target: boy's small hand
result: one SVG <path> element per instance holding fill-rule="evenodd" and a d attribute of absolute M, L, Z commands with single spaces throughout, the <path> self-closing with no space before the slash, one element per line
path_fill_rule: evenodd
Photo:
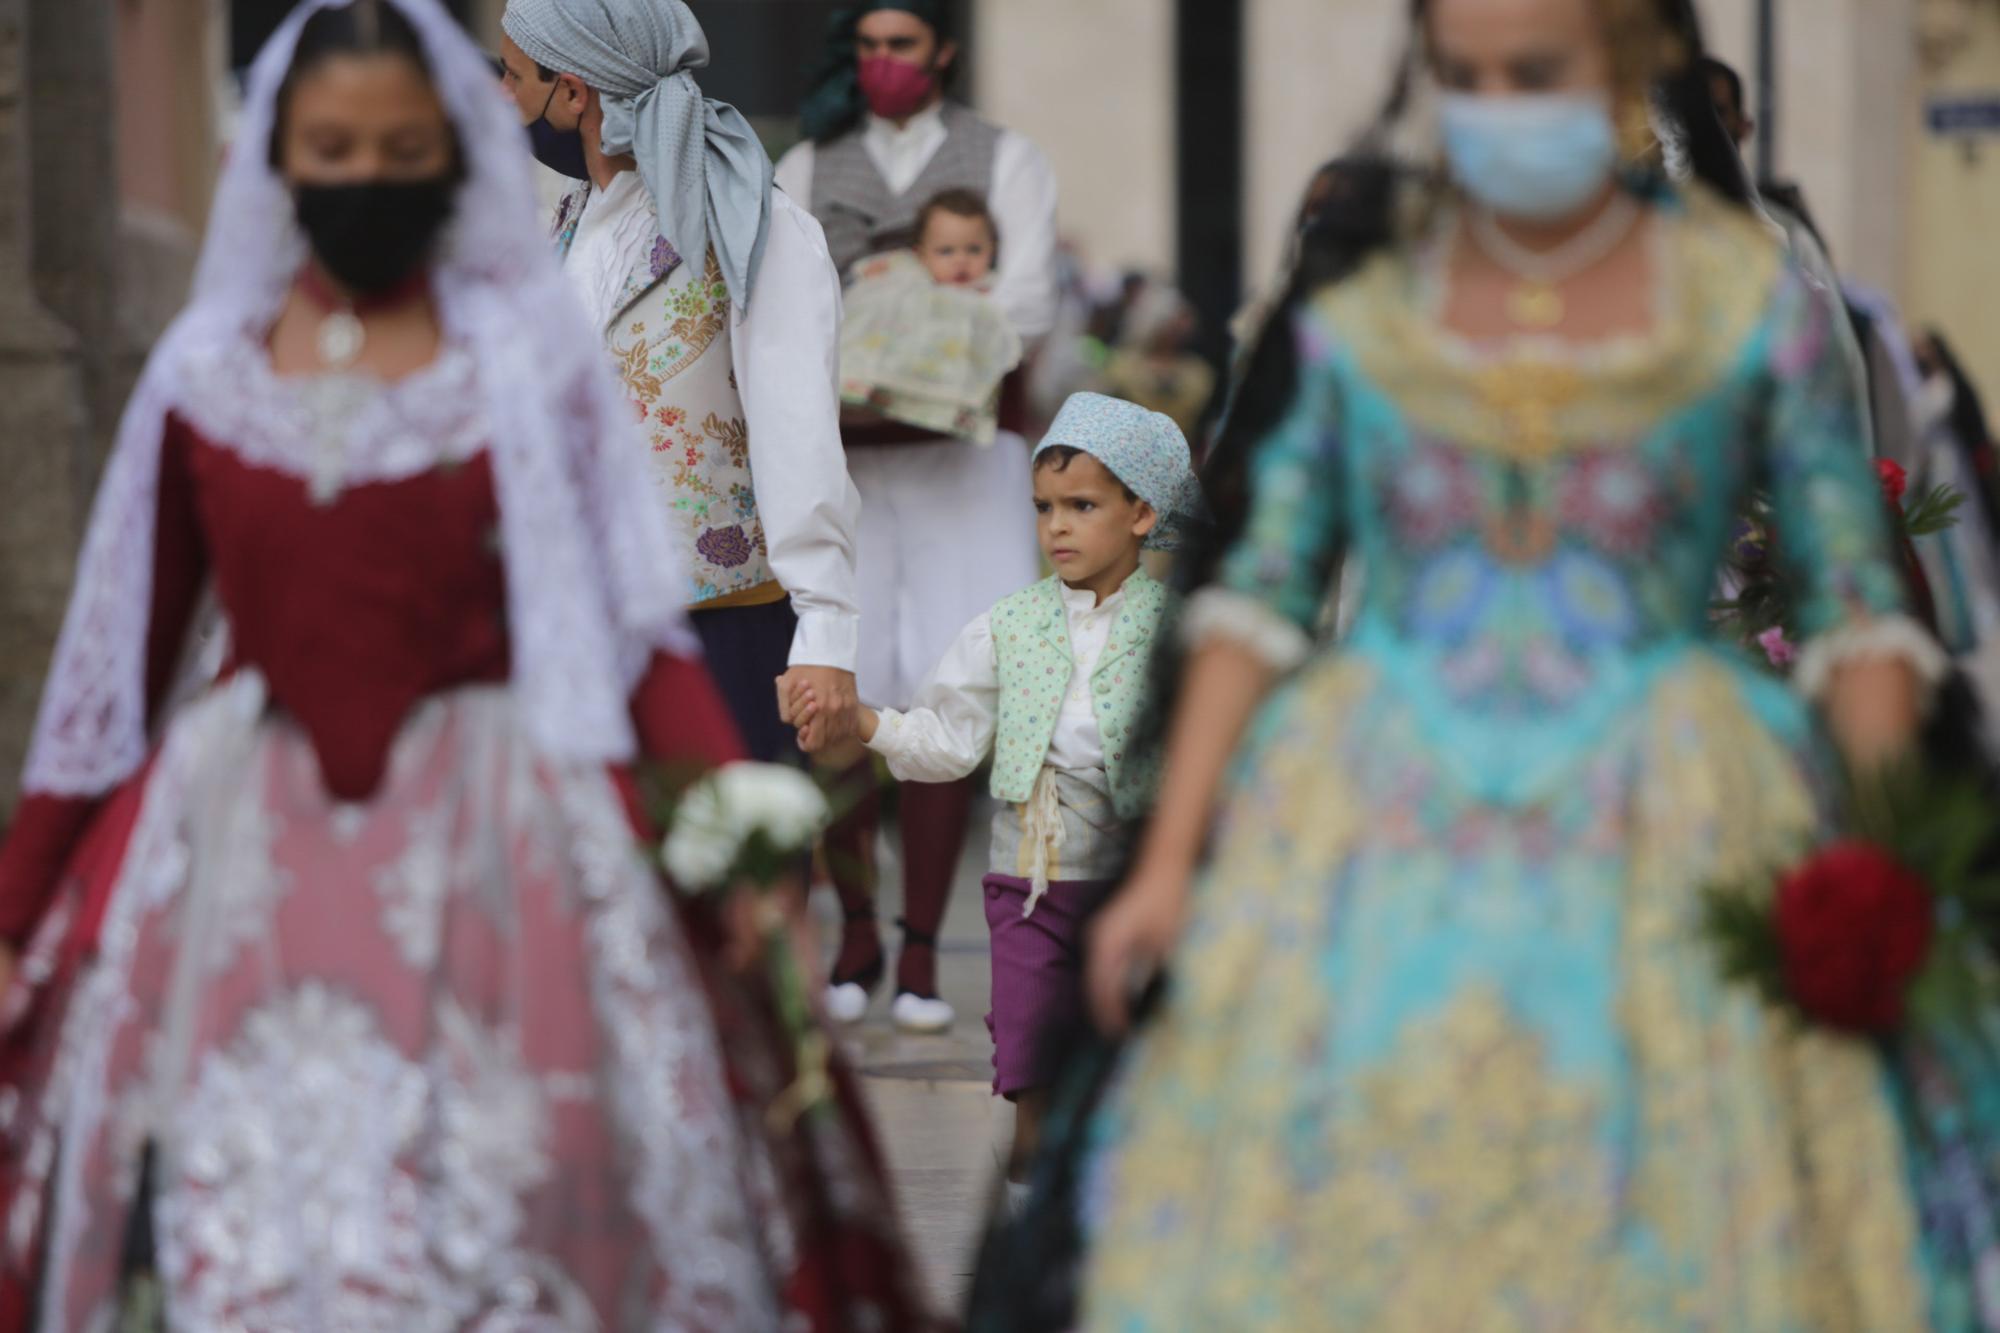
<path fill-rule="evenodd" d="M 856 714 L 860 706 L 853 674 L 844 670 L 813 666 L 799 666 L 791 669 L 781 680 L 790 686 L 789 710 L 781 703 L 781 715 L 787 714 L 795 727 L 812 720 L 813 715 L 805 712 L 808 707 L 817 709 L 817 725 L 828 741 L 837 741 L 855 733 Z"/>
<path fill-rule="evenodd" d="M 820 704 L 816 692 L 809 686 L 799 682 L 792 691 L 792 725 L 797 729 L 800 749 L 807 754 L 814 754 L 824 748 L 830 738 L 822 721 Z"/>
<path fill-rule="evenodd" d="M 775 686 L 781 723 L 796 729 L 800 751 L 813 755 L 827 744 L 816 693 L 807 682 L 789 674 L 776 680 Z"/>

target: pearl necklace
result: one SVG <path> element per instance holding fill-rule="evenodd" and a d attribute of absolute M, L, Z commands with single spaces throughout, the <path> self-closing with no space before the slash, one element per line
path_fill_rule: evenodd
<path fill-rule="evenodd" d="M 1620 192 L 1589 225 L 1550 250 L 1538 251 L 1522 245 L 1507 233 L 1492 212 L 1481 210 L 1470 215 L 1469 233 L 1481 252 L 1520 282 L 1506 297 L 1507 314 L 1515 324 L 1532 329 L 1551 329 L 1563 321 L 1567 305 L 1558 287 L 1605 260 L 1624 241 L 1643 213 L 1641 207 L 1630 195 Z"/>

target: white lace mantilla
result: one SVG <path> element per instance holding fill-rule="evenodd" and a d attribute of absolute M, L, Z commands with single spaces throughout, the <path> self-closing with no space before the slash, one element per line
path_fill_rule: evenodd
<path fill-rule="evenodd" d="M 178 412 L 220 448 L 309 480 L 327 503 L 352 484 L 397 480 L 486 447 L 493 457 L 508 594 L 514 685 L 530 732 L 550 759 L 605 762 L 635 754 L 628 694 L 652 649 L 700 653 L 685 616 L 691 586 L 648 477 L 648 450 L 603 354 L 537 225 L 531 161 L 511 107 L 494 93 L 492 71 L 436 0 L 391 0 L 415 26 L 464 153 L 466 176 L 430 279 L 448 351 L 433 366 L 394 385 L 352 378 L 289 382 L 274 375 L 260 347 L 307 253 L 290 192 L 267 161 L 275 100 L 305 20 L 339 0 L 304 0 L 254 65 L 233 153 L 219 188 L 191 304 L 158 344 L 129 404 L 92 513 L 70 607 L 31 746 L 25 787 L 66 797 L 104 794 L 139 768 L 149 747 L 145 683 L 161 452 L 166 420 Z"/>

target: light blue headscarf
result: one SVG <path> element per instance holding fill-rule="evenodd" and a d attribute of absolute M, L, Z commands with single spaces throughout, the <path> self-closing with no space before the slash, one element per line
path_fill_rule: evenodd
<path fill-rule="evenodd" d="M 708 65 L 709 51 L 704 31 L 683 0 L 508 0 L 502 27 L 523 52 L 548 69 L 577 76 L 600 95 L 603 109 L 602 149 L 608 155 L 631 153 L 658 209 L 662 234 L 690 263 L 701 264 L 712 244 L 733 302 L 747 307 L 770 227 L 773 165 L 749 122 L 735 107 L 704 97 L 691 72 Z"/>
<path fill-rule="evenodd" d="M 1206 519 L 1206 509 L 1186 438 L 1172 418 L 1127 401 L 1082 391 L 1069 397 L 1035 451 L 1036 459 L 1052 447 L 1070 447 L 1095 457 L 1115 478 L 1154 510 L 1159 521 L 1144 545 L 1154 549 L 1178 549 Z"/>

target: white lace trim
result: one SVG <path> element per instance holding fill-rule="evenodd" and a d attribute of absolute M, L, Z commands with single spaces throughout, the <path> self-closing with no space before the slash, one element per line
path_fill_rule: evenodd
<path fill-rule="evenodd" d="M 251 464 L 280 471 L 323 487 L 323 501 L 350 486 L 406 480 L 447 464 L 464 463 L 489 445 L 492 432 L 474 361 L 463 347 L 447 347 L 430 366 L 391 384 L 361 373 L 289 378 L 276 374 L 263 347 L 246 333 L 200 339 L 185 350 L 179 368 L 183 385 L 177 410 L 209 442 L 225 448 Z"/>
<path fill-rule="evenodd" d="M 436 0 L 391 0 L 415 25 L 465 153 L 467 176 L 431 282 L 450 354 L 399 385 L 285 384 L 241 348 L 274 318 L 306 252 L 289 193 L 265 159 L 276 94 L 305 19 L 339 0 L 304 0 L 254 66 L 234 152 L 219 187 L 192 303 L 157 346 L 127 409 L 98 495 L 30 752 L 25 787 L 56 795 L 97 796 L 138 770 L 148 747 L 145 681 L 161 447 L 167 416 L 180 412 L 223 447 L 330 487 L 409 475 L 486 445 L 493 455 L 506 565 L 515 689 L 534 740 L 554 761 L 620 761 L 635 754 L 628 693 L 653 648 L 698 656 L 700 646 L 684 615 L 691 588 L 648 477 L 647 449 L 601 350 L 538 229 L 530 165 L 512 109 L 493 94 L 491 70 Z"/>
<path fill-rule="evenodd" d="M 590 907 L 585 928 L 593 961 L 592 996 L 618 1076 L 612 1086 L 613 1103 L 637 1141 L 628 1202 L 647 1229 L 661 1271 L 685 1275 L 670 1285 L 652 1312 L 655 1328 L 700 1328 L 722 1310 L 724 1323 L 743 1328 L 777 1328 L 779 1314 L 773 1288 L 760 1282 L 765 1253 L 794 1252 L 797 1244 L 778 1215 L 768 1220 L 778 1234 L 765 1237 L 751 1214 L 745 1179 L 727 1176 L 720 1164 L 736 1156 L 737 1131 L 721 1091 L 727 1080 L 708 1015 L 691 999 L 704 993 L 687 941 L 673 927 L 656 879 L 639 859 L 620 805 L 602 773 L 561 780 L 557 794 L 573 840 L 574 874 Z M 689 1237 L 701 1238 L 701 1263 L 689 1262 Z"/>
<path fill-rule="evenodd" d="M 1901 659 L 1917 674 L 1927 693 L 1934 690 L 1950 671 L 1949 655 L 1924 628 L 1905 615 L 1871 618 L 1816 637 L 1802 648 L 1794 674 L 1795 685 L 1806 697 L 1817 700 L 1825 696 L 1837 667 L 1856 660 Z"/>
<path fill-rule="evenodd" d="M 1283 674 L 1296 670 L 1311 655 L 1312 639 L 1303 628 L 1250 595 L 1219 587 L 1208 587 L 1196 593 L 1188 601 L 1180 623 L 1183 642 L 1192 649 L 1215 639 L 1226 639 L 1252 652 L 1274 671 Z"/>
<path fill-rule="evenodd" d="M 405 729 L 398 751 L 464 744 L 451 763 L 484 785 L 464 856 L 484 860 L 504 848 L 487 877 L 462 879 L 452 893 L 488 908 L 509 853 L 567 885 L 583 938 L 598 1063 L 566 1074 L 547 1053 L 525 1066 L 517 1034 L 465 1012 L 448 991 L 438 996 L 437 1064 L 424 1065 L 371 1018 L 368 987 L 273 978 L 227 1041 L 202 1028 L 231 960 L 187 932 L 224 911 L 245 886 L 284 885 L 279 852 L 257 835 L 270 784 L 242 776 L 289 767 L 284 725 L 265 718 L 263 682 L 246 671 L 177 717 L 154 769 L 106 913 L 101 952 L 65 1013 L 55 1070 L 41 1094 L 31 1179 L 8 1222 L 16 1247 L 33 1235 L 42 1199 L 54 1201 L 46 1292 L 53 1311 L 74 1313 L 112 1271 L 84 1242 L 105 1223 L 106 1175 L 129 1180 L 148 1136 L 159 1143 L 162 1272 L 189 1327 L 290 1327 L 460 1329 L 481 1309 L 498 1312 L 478 1327 L 593 1328 L 587 1299 L 563 1271 L 520 1247 L 524 1199 L 558 1169 L 548 1122 L 566 1088 L 592 1101 L 628 1143 L 628 1203 L 667 1282 L 635 1296 L 632 1318 L 654 1328 L 777 1329 L 780 1320 L 773 1258 L 797 1252 L 782 1207 L 761 1216 L 749 1189 L 775 1170 L 739 1125 L 696 963 L 601 767 L 550 771 L 513 740 L 516 706 L 502 691 L 460 691 Z M 172 955 L 164 1009 L 142 1015 L 135 994 L 161 981 L 137 976 L 143 946 Z M 404 1162 L 415 1151 L 441 1167 L 415 1194 Z M 281 928 L 266 919 L 261 947 L 281 958 Z M 519 1324 L 502 1319 L 514 1292 L 527 1293 Z M 136 1031 L 148 1034 L 143 1057 L 119 1053 Z M 545 1299 L 559 1315 L 536 1323 L 531 1307 Z M 298 1206 L 301 1228 L 271 1227 Z M 398 795 L 388 814 L 420 815 Z"/>

